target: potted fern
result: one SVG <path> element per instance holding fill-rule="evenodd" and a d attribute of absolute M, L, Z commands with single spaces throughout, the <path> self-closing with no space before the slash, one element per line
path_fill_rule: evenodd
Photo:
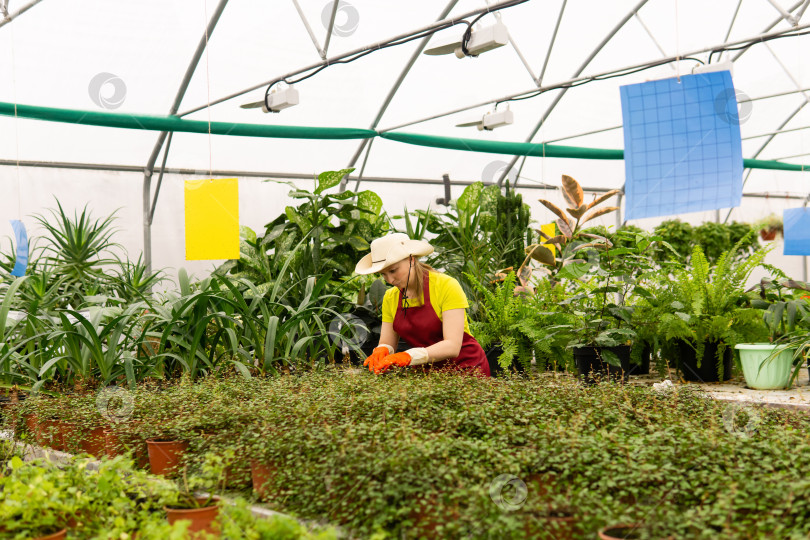
<path fill-rule="evenodd" d="M 657 293 L 659 300 L 659 330 L 664 338 L 663 349 L 665 355 L 674 360 L 686 381 L 715 382 L 731 378 L 733 346 L 763 333 L 758 312 L 751 307 L 743 287 L 752 271 L 761 264 L 770 248 L 760 248 L 743 260 L 735 260 L 734 256 L 745 240 L 745 236 L 729 250 L 722 254 L 714 266 L 710 265 L 700 245 L 694 245 L 689 265 L 680 265 L 669 274 L 660 276 Z"/>
<path fill-rule="evenodd" d="M 807 304 L 803 299 L 791 298 L 788 289 L 810 291 L 810 286 L 806 283 L 783 278 L 779 279 L 764 278 L 752 290 L 758 289 L 758 296 L 750 301 L 752 306 L 763 310 L 763 321 L 768 330 L 769 343 L 743 343 L 736 346 L 739 351 L 741 365 L 748 387 L 756 389 L 780 389 L 789 387 L 798 374 L 800 361 L 793 365 L 796 348 L 791 346 L 790 340 L 800 336 L 798 329 L 810 314 Z"/>
<path fill-rule="evenodd" d="M 491 373 L 495 375 L 512 369 L 513 365 L 520 370 L 525 369 L 532 360 L 533 352 L 531 342 L 517 327 L 529 314 L 523 297 L 514 293 L 517 279 L 515 272 L 509 272 L 503 281 L 496 283 L 493 291 L 486 287 L 472 274 L 465 274 L 481 296 L 479 304 L 479 321 L 471 321 L 471 329 L 476 338 L 487 353 Z"/>

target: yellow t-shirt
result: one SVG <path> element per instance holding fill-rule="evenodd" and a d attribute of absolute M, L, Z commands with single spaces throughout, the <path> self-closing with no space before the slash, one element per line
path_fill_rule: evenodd
<path fill-rule="evenodd" d="M 438 317 L 442 321 L 442 312 L 454 309 L 467 309 L 469 306 L 465 293 L 457 280 L 445 274 L 437 272 L 429 272 L 429 284 L 431 304 Z M 382 322 L 393 323 L 397 306 L 401 295 L 400 290 L 392 286 L 385 294 L 382 305 Z M 403 307 L 420 306 L 424 304 L 424 296 L 417 299 L 406 299 L 403 303 Z M 465 311 L 464 331 L 471 335 Z"/>

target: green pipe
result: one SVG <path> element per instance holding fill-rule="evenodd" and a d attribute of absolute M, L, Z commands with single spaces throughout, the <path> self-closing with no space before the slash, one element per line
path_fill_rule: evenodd
<path fill-rule="evenodd" d="M 205 121 L 187 120 L 174 116 L 155 116 L 95 111 L 86 111 L 16 104 L 10 103 L 0 102 L 0 115 L 13 116 L 24 118 L 75 124 L 171 132 L 209 133 L 209 123 Z M 249 124 L 224 122 L 210 122 L 210 133 L 218 135 L 230 135 L 256 137 L 314 139 L 362 139 L 377 136 L 374 130 L 347 128 L 311 127 Z"/>
<path fill-rule="evenodd" d="M 399 132 L 386 132 L 378 133 L 374 130 L 349 128 L 265 125 L 223 122 L 210 122 L 210 134 L 275 138 L 324 139 L 363 139 L 377 136 L 394 141 L 421 146 L 455 150 L 524 156 L 585 159 L 620 160 L 625 157 L 622 149 L 605 149 L 529 143 L 480 140 Z M 95 111 L 86 111 L 16 104 L 0 102 L 0 115 L 75 124 L 172 132 L 209 133 L 209 123 L 204 121 L 187 120 L 174 116 L 155 116 Z M 744 168 L 792 171 L 810 171 L 810 165 L 793 164 L 766 160 L 744 159 Z"/>
<path fill-rule="evenodd" d="M 436 136 L 397 132 L 384 132 L 379 134 L 383 138 L 415 145 L 458 150 L 523 156 L 542 157 L 557 157 L 585 159 L 620 160 L 624 159 L 624 151 L 620 149 L 602 149 L 527 143 L 491 141 Z M 810 171 L 810 165 L 791 164 L 783 162 L 751 159 L 743 159 L 744 168 L 795 171 Z"/>
<path fill-rule="evenodd" d="M 379 134 L 383 138 L 410 144 L 439 148 L 534 157 L 556 157 L 567 158 L 619 160 L 623 159 L 623 150 L 587 148 L 543 144 L 493 141 L 479 140 L 416 134 L 399 132 L 384 132 Z"/>

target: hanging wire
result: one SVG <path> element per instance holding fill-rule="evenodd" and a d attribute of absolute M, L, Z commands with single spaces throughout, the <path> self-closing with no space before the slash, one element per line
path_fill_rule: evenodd
<path fill-rule="evenodd" d="M 10 25 L 11 33 L 11 45 L 10 49 L 11 55 L 11 64 L 12 86 L 14 106 L 15 147 L 16 151 L 16 165 L 17 197 L 17 205 L 18 209 L 17 216 L 22 220 L 21 201 L 20 157 L 19 142 L 19 120 L 17 112 L 17 105 L 16 68 L 15 45 L 15 36 L 14 25 Z"/>
<path fill-rule="evenodd" d="M 676 66 L 677 79 L 680 84 L 680 43 L 679 39 L 680 35 L 679 26 L 679 1 L 677 0 L 675 2 L 675 28 L 676 34 L 675 38 L 676 42 Z"/>
<path fill-rule="evenodd" d="M 210 95 L 210 82 L 209 59 L 209 44 L 208 25 L 206 22 L 205 27 L 205 39 L 206 79 L 207 101 L 208 131 L 209 159 L 209 176 L 213 176 L 212 155 L 213 154 L 212 147 L 211 118 L 211 109 L 210 104 L 211 100 Z M 208 20 L 207 0 L 204 1 L 205 22 Z"/>

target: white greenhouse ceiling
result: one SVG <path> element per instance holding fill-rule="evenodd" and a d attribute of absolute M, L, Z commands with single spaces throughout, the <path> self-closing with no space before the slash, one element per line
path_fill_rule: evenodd
<path fill-rule="evenodd" d="M 623 149 L 620 86 L 688 74 L 702 64 L 733 61 L 733 81 L 738 94 L 744 158 L 810 164 L 810 0 L 633 0 L 428 1 L 332 0 L 140 0 L 0 0 L 0 80 L 0 103 L 120 115 L 168 117 L 173 112 L 187 120 L 261 125 L 337 128 L 456 137 L 486 141 L 548 143 L 594 149 Z M 172 136 L 165 167 L 204 176 L 210 171 L 255 173 L 266 178 L 309 178 L 318 172 L 353 166 L 369 186 L 379 191 L 389 211 L 429 206 L 442 193 L 440 185 L 417 189 L 390 180 L 440 182 L 445 173 L 458 184 L 455 195 L 471 181 L 497 181 L 511 162 L 523 189 L 557 184 L 563 172 L 594 189 L 621 188 L 625 182 L 623 161 L 502 155 L 416 146 L 384 138 L 335 140 L 211 135 L 207 133 L 177 133 Z M 93 126 L 34 119 L 0 115 L 0 174 L 4 195 L 0 208 L 7 219 L 36 212 L 71 193 L 80 207 L 106 182 L 120 182 L 106 194 L 110 204 L 98 211 L 125 207 L 126 219 L 141 220 L 144 169 L 159 171 L 163 158 L 160 131 Z M 746 168 L 743 205 L 729 216 L 746 222 L 772 211 L 769 201 L 787 201 L 799 207 L 807 195 L 810 172 Z M 481 14 L 476 23 L 484 28 L 500 22 L 508 29 L 509 44 L 473 57 L 421 55 L 422 51 L 458 37 Z M 239 106 L 263 100 L 269 82 L 283 78 L 295 84 L 300 103 L 271 114 Z M 509 108 L 515 121 L 491 131 L 455 125 L 481 119 L 507 96 L 525 98 L 498 104 L 499 112 Z M 242 199 L 240 208 L 259 226 L 275 216 L 284 203 L 261 201 L 261 212 Z M 124 226 L 135 250 L 141 249 L 138 229 Z M 430 35 L 441 21 L 458 23 Z M 381 47 L 398 36 L 405 43 Z M 160 215 L 163 194 L 154 223 L 169 217 Z M 192 70 L 187 86 L 182 83 L 190 65 Z"/>

